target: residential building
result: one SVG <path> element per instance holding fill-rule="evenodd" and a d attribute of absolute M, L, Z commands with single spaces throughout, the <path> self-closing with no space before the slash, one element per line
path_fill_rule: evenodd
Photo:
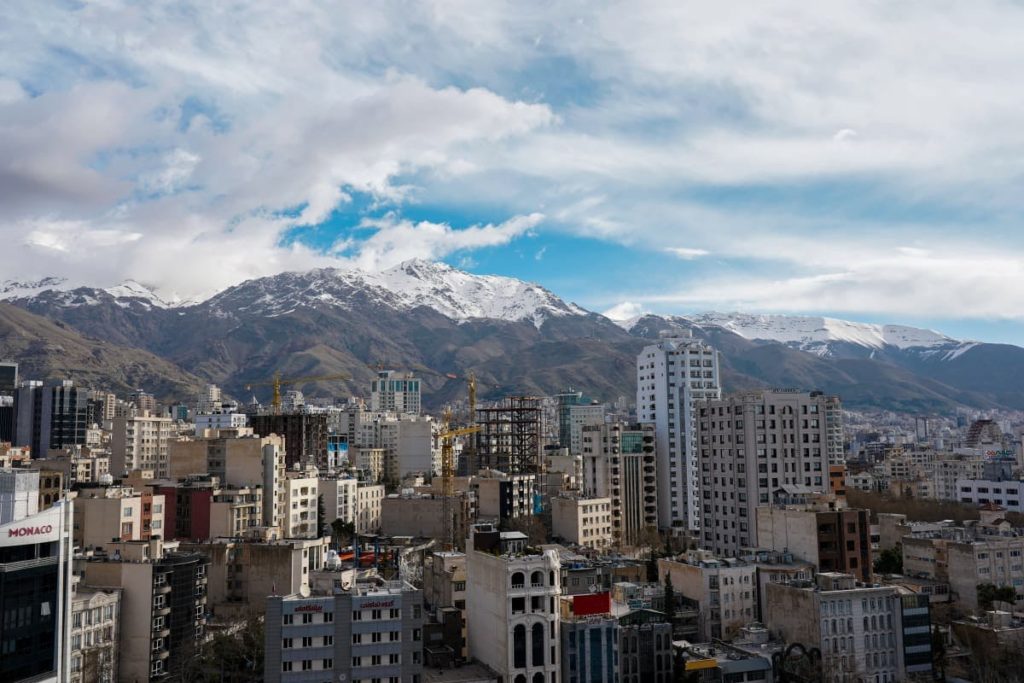
<path fill-rule="evenodd" d="M 583 464 L 583 489 L 586 496 L 610 498 L 613 542 L 623 546 L 641 545 L 646 531 L 656 529 L 658 524 L 657 489 L 657 470 L 654 426 L 617 422 L 583 427 L 581 433 Z"/>
<path fill-rule="evenodd" d="M 746 393 L 723 399 L 712 399 L 696 404 L 700 475 L 699 488 L 702 510 L 701 546 L 723 556 L 737 556 L 755 543 L 755 520 L 757 507 L 771 504 L 774 491 L 787 486 L 801 486 L 811 491 L 827 493 L 830 487 L 829 472 L 830 462 L 842 459 L 842 451 L 829 453 L 829 429 L 825 414 L 828 407 L 839 400 L 816 392 L 772 390 Z"/>
<path fill-rule="evenodd" d="M 618 617 L 618 624 L 619 683 L 669 683 L 673 682 L 673 627 L 664 617 L 663 613 L 645 609 L 636 609 Z"/>
<path fill-rule="evenodd" d="M 640 423 L 654 423 L 657 458 L 657 500 L 659 527 L 682 526 L 695 533 L 700 527 L 701 508 L 697 493 L 699 476 L 695 404 L 710 399 L 719 399 L 721 395 L 718 352 L 703 342 L 691 339 L 664 339 L 643 349 L 637 359 L 637 416 Z"/>
<path fill-rule="evenodd" d="M 359 482 L 356 491 L 356 514 L 355 518 L 356 532 L 362 534 L 375 533 L 380 530 L 382 518 L 382 506 L 385 495 L 385 487 L 380 484 L 374 484 Z"/>
<path fill-rule="evenodd" d="M 680 559 L 658 559 L 659 578 L 663 583 L 666 576 L 670 577 L 675 592 L 697 603 L 702 616 L 699 635 L 700 641 L 710 641 L 714 639 L 729 639 L 735 636 L 742 627 L 756 618 L 757 606 L 757 565 L 735 558 L 718 558 L 706 551 L 690 551 Z"/>
<path fill-rule="evenodd" d="M 157 478 L 169 478 L 170 470 L 168 444 L 177 434 L 177 427 L 170 418 L 153 416 L 144 413 L 130 417 L 116 417 L 112 422 L 112 433 L 110 465 L 116 475 L 121 476 L 136 470 L 151 470 Z"/>
<path fill-rule="evenodd" d="M 209 430 L 238 429 L 247 427 L 249 416 L 243 413 L 221 413 L 202 414 L 195 415 L 194 419 L 195 431 L 196 435 L 200 435 Z"/>
<path fill-rule="evenodd" d="M 536 487 L 536 476 L 532 474 L 509 474 L 495 470 L 481 469 L 473 479 L 471 486 L 476 495 L 477 500 L 478 514 L 481 520 L 509 520 L 534 514 L 536 509 L 535 491 Z"/>
<path fill-rule="evenodd" d="M 208 603 L 213 614 L 220 619 L 231 620 L 264 613 L 267 596 L 272 595 L 308 594 L 312 587 L 311 576 L 325 566 L 329 548 L 329 538 L 280 540 L 267 542 L 238 541 L 221 538 L 201 543 L 181 543 L 182 550 L 203 555 L 208 561 Z"/>
<path fill-rule="evenodd" d="M 581 545 L 594 549 L 606 549 L 612 543 L 612 527 L 611 500 L 607 498 L 581 498 L 569 495 L 551 498 L 552 534 L 555 538 L 577 545 Z"/>
<path fill-rule="evenodd" d="M 73 531 L 75 544 L 82 549 L 93 549 L 106 548 L 112 544 L 127 541 L 147 541 L 154 538 L 165 538 L 165 497 L 159 494 L 155 495 L 148 491 L 141 493 L 129 486 L 98 485 L 81 488 L 76 499 Z"/>
<path fill-rule="evenodd" d="M 345 476 L 325 478 L 321 477 L 318 482 L 319 495 L 323 500 L 327 524 L 330 524 L 339 519 L 348 523 L 354 523 L 356 518 L 357 493 L 358 481 L 355 477 Z"/>
<path fill-rule="evenodd" d="M 0 619 L 0 680 L 14 682 L 24 681 L 55 683 L 69 680 L 70 646 L 69 629 L 72 570 L 71 565 L 73 548 L 70 534 L 74 503 L 60 500 L 54 506 L 41 512 L 28 513 L 30 506 L 12 506 L 9 513 L 0 523 Z M 34 502 L 38 500 L 35 492 L 31 492 L 30 499 Z"/>
<path fill-rule="evenodd" d="M 790 553 L 795 558 L 815 564 L 821 572 L 840 572 L 852 574 L 861 581 L 870 582 L 872 575 L 872 554 L 870 536 L 870 511 L 861 509 L 820 509 L 814 506 L 802 507 L 773 506 L 756 508 L 757 547 Z"/>
<path fill-rule="evenodd" d="M 568 405 L 567 416 L 567 425 L 569 441 L 561 445 L 568 447 L 570 455 L 581 455 L 584 451 L 582 438 L 584 429 L 588 427 L 599 426 L 605 423 L 607 412 L 607 406 L 603 404 Z M 562 430 L 560 424 L 560 435 Z"/>
<path fill-rule="evenodd" d="M 426 557 L 423 573 L 423 596 L 425 608 L 439 622 L 442 618 L 441 611 L 456 610 L 459 627 L 458 638 L 446 637 L 447 643 L 452 649 L 452 657 L 465 662 L 469 657 L 466 610 L 466 600 L 467 582 L 465 553 L 453 551 L 439 551 Z M 428 637 L 427 641 L 428 647 L 433 645 Z"/>
<path fill-rule="evenodd" d="M 72 599 L 70 638 L 70 683 L 113 683 L 118 680 L 120 625 L 120 611 L 123 594 L 121 589 L 96 589 L 79 586 Z"/>
<path fill-rule="evenodd" d="M 288 513 L 282 529 L 285 538 L 319 538 L 324 531 L 317 528 L 318 488 L 318 480 L 315 470 L 310 472 L 299 472 L 291 471 L 287 472 L 285 482 L 285 500 Z"/>
<path fill-rule="evenodd" d="M 385 480 L 386 468 L 386 459 L 387 453 L 385 449 L 381 448 L 357 447 L 351 452 L 354 458 L 355 466 L 372 482 L 379 483 Z"/>
<path fill-rule="evenodd" d="M 120 680 L 147 682 L 163 680 L 178 673 L 204 640 L 207 596 L 207 559 L 201 554 L 176 552 L 173 545 L 154 540 L 119 543 L 109 555 L 84 562 L 84 584 L 93 588 L 121 588 L 126 597 L 121 607 L 120 641 Z"/>
<path fill-rule="evenodd" d="M 371 410 L 379 412 L 386 412 L 419 414 L 421 409 L 421 381 L 412 374 L 388 370 L 378 372 L 377 377 L 371 384 Z"/>
<path fill-rule="evenodd" d="M 935 498 L 939 500 L 956 501 L 960 499 L 957 483 L 960 480 L 976 480 L 983 479 L 986 460 L 980 456 L 966 455 L 944 454 L 937 457 L 932 465 L 934 485 L 933 490 Z"/>
<path fill-rule="evenodd" d="M 974 505 L 994 504 L 1004 507 L 1007 511 L 1018 513 L 1024 512 L 1024 481 L 1010 479 L 1002 480 L 960 479 L 956 480 L 957 497 L 958 502 Z"/>
<path fill-rule="evenodd" d="M 443 543 L 449 542 L 445 536 L 444 497 L 436 494 L 415 494 L 404 493 L 386 496 L 381 502 L 381 533 L 385 536 L 408 536 L 438 539 Z M 470 496 L 462 492 L 451 497 L 448 521 L 451 530 L 453 543 L 456 548 L 461 547 L 473 520 L 474 507 Z"/>
<path fill-rule="evenodd" d="M 394 681 L 413 683 L 423 678 L 423 617 L 422 592 L 401 581 L 378 582 L 358 583 L 346 590 L 336 589 L 331 593 L 315 592 L 306 597 L 296 594 L 285 596 L 274 595 L 267 598 L 264 680 L 270 683 L 287 683 L 291 681 Z"/>
<path fill-rule="evenodd" d="M 816 582 L 799 582 L 769 585 L 765 623 L 769 630 L 787 643 L 797 642 L 821 650 L 825 676 L 833 680 L 875 680 L 886 683 L 906 680 L 907 664 L 904 652 L 903 605 L 901 593 L 896 588 L 860 583 L 851 575 L 827 572 L 818 575 Z M 917 633 L 921 625 L 916 612 L 920 607 L 915 600 L 907 615 L 912 633 Z M 923 652 L 916 652 L 915 663 Z M 929 643 L 927 655 L 929 662 L 931 658 Z M 922 643 L 915 641 L 914 647 L 920 647 Z"/>
<path fill-rule="evenodd" d="M 526 554 L 525 535 L 515 532 L 501 532 L 489 525 L 479 525 L 473 529 L 467 542 L 467 611 L 470 656 L 494 670 L 505 682 L 520 683 L 539 681 L 556 681 L 561 671 L 559 616 L 556 603 L 560 593 L 560 563 L 555 550 L 547 550 L 540 554 Z"/>

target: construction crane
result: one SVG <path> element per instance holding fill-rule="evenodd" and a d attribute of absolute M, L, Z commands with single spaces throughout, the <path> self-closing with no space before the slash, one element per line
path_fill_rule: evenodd
<path fill-rule="evenodd" d="M 454 467 L 453 462 L 453 439 L 460 436 L 469 435 L 480 431 L 480 427 L 475 426 L 455 429 L 450 428 L 452 414 L 450 410 L 446 410 L 444 414 L 444 431 L 438 434 L 442 450 L 442 492 L 443 508 L 442 512 L 444 528 L 443 535 L 443 549 L 447 551 L 454 549 L 454 530 L 452 508 Z"/>
<path fill-rule="evenodd" d="M 353 379 L 350 375 L 340 373 L 332 374 L 310 376 L 282 379 L 279 372 L 275 372 L 273 378 L 269 381 L 246 384 L 244 389 L 249 390 L 258 387 L 273 386 L 273 391 L 272 406 L 275 413 L 280 412 L 281 404 L 281 385 L 298 385 L 315 382 L 328 381 L 340 381 Z"/>

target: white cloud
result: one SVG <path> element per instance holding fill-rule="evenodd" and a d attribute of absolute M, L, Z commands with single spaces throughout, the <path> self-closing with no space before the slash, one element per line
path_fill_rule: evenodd
<path fill-rule="evenodd" d="M 423 221 L 415 223 L 390 217 L 384 219 L 364 221 L 363 227 L 372 230 L 372 235 L 355 243 L 357 252 L 351 258 L 357 266 L 365 270 L 382 270 L 412 258 L 439 259 L 459 251 L 504 245 L 519 237 L 526 235 L 544 219 L 540 213 L 524 216 L 518 216 L 500 224 L 479 225 L 461 229 L 454 229 L 449 225 Z M 351 242 L 340 246 L 346 250 L 352 247 Z"/>
<path fill-rule="evenodd" d="M 626 321 L 649 312 L 642 303 L 625 301 L 611 307 L 602 313 L 606 317 L 617 322 Z"/>
<path fill-rule="evenodd" d="M 703 249 L 682 247 L 667 247 L 663 250 L 683 260 L 691 260 L 708 255 L 708 251 Z"/>

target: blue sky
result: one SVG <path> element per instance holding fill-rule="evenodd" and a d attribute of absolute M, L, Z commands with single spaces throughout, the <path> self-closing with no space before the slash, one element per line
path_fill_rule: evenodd
<path fill-rule="evenodd" d="M 11 2 L 0 7 L 0 192 L 0 280 L 60 274 L 83 284 L 108 285 L 133 277 L 168 296 L 199 297 L 251 277 L 321 266 L 385 268 L 411 257 L 435 258 L 469 270 L 530 279 L 589 309 L 619 313 L 723 310 L 811 314 L 929 326 L 959 337 L 1024 343 L 1024 277 L 1022 89 L 1014 88 L 1023 54 L 1024 6 L 991 0 L 942 6 L 927 3 L 750 1 L 723 8 L 692 2 L 608 2 L 600 4 L 439 0 L 419 2 L 135 3 Z"/>

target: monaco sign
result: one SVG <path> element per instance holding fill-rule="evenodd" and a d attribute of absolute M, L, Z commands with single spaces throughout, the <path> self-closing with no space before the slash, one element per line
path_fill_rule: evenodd
<path fill-rule="evenodd" d="M 41 535 L 51 533 L 53 530 L 53 526 L 49 524 L 46 525 L 8 528 L 7 532 L 8 537 L 20 537 Z"/>
<path fill-rule="evenodd" d="M 0 527 L 0 546 L 8 546 L 58 541 L 60 536 L 62 507 L 55 507 Z"/>

